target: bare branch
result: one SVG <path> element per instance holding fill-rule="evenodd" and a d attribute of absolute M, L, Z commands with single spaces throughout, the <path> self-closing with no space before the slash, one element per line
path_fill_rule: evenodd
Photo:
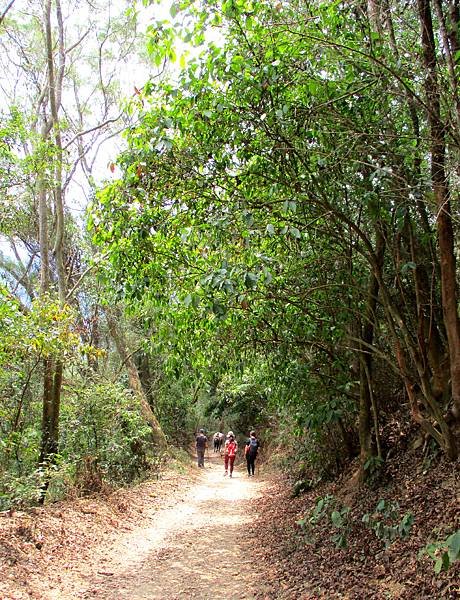
<path fill-rule="evenodd" d="M 66 55 L 70 53 L 77 47 L 78 47 L 91 31 L 91 27 L 88 29 L 87 29 L 85 33 L 71 46 L 65 50 Z"/>
<path fill-rule="evenodd" d="M 63 150 L 65 150 L 79 138 L 90 133 L 98 130 L 112 123 L 119 121 L 123 113 L 121 112 L 118 116 L 108 120 L 89 129 L 78 133 L 64 146 L 63 145 Z"/>
<path fill-rule="evenodd" d="M 3 12 L 0 17 L 0 25 L 2 24 L 8 12 L 11 8 L 15 1 L 16 0 L 11 0 Z"/>
<path fill-rule="evenodd" d="M 97 264 L 93 264 L 83 271 L 78 279 L 72 288 L 67 292 L 67 296 L 66 297 L 67 301 L 72 297 L 75 292 L 79 287 L 83 279 L 92 271 L 98 266 Z M 106 258 L 108 256 L 108 252 L 100 256 L 101 260 Z"/>

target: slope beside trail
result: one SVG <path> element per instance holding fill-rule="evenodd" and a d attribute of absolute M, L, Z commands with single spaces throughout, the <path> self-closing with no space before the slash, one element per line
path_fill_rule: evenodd
<path fill-rule="evenodd" d="M 221 598 L 243 600 L 255 597 L 256 572 L 251 561 L 245 560 L 244 551 L 248 547 L 247 530 L 257 511 L 257 499 L 262 496 L 267 483 L 257 478 L 248 478 L 242 465 L 236 469 L 232 478 L 223 476 L 222 460 L 211 452 L 204 469 L 198 469 L 195 477 L 185 485 L 169 491 L 160 505 L 149 507 L 147 500 L 143 509 L 142 523 L 128 527 L 116 527 L 103 540 L 87 541 L 85 551 L 64 555 L 52 565 L 42 563 L 42 572 L 31 573 L 24 585 L 22 595 L 20 581 L 16 591 L 12 583 L 0 596 L 3 600 L 30 598 L 45 600 L 69 600 L 95 598 L 103 600 L 186 599 L 192 598 L 209 599 Z"/>

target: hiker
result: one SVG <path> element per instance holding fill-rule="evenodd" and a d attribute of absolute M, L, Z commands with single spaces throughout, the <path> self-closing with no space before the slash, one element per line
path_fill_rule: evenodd
<path fill-rule="evenodd" d="M 223 435 L 219 432 L 216 432 L 213 437 L 213 448 L 214 452 L 218 452 L 220 451 L 221 443 L 221 435 Z"/>
<path fill-rule="evenodd" d="M 224 476 L 228 475 L 232 478 L 233 469 L 238 446 L 237 442 L 234 435 L 232 431 L 229 431 L 225 442 L 224 449 L 224 463 L 225 469 Z"/>
<path fill-rule="evenodd" d="M 197 437 L 196 435 L 196 447 L 198 467 L 204 467 L 204 459 L 205 451 L 208 446 L 208 441 L 204 431 L 204 429 L 200 429 Z"/>
<path fill-rule="evenodd" d="M 255 468 L 255 462 L 260 445 L 254 430 L 251 430 L 249 439 L 245 442 L 245 454 L 247 465 L 248 477 L 254 476 Z"/>

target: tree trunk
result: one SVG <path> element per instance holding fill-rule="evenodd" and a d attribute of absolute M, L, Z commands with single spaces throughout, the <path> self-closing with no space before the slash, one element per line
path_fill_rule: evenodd
<path fill-rule="evenodd" d="M 406 226 L 409 236 L 409 244 L 411 259 L 416 266 L 414 270 L 415 293 L 418 329 L 417 335 L 419 351 L 423 362 L 431 373 L 431 392 L 441 408 L 446 406 L 446 400 L 449 396 L 449 372 L 446 349 L 438 325 L 437 312 L 433 306 L 432 289 L 433 284 L 430 280 L 423 261 L 423 251 L 413 232 L 413 228 L 408 216 L 406 216 Z"/>
<path fill-rule="evenodd" d="M 359 479 L 362 483 L 366 478 L 366 472 L 365 465 L 374 453 L 374 445 L 372 439 L 372 422 L 374 426 L 376 443 L 380 459 L 380 447 L 378 426 L 378 414 L 372 392 L 372 367 L 373 357 L 371 348 L 374 340 L 377 300 L 379 292 L 379 279 L 374 271 L 370 276 L 364 319 L 364 324 L 361 335 L 362 343 L 360 349 L 360 399 L 359 422 L 360 460 L 360 468 Z M 384 258 L 385 242 L 382 234 L 378 231 L 376 246 L 375 260 L 377 268 L 381 270 Z"/>
<path fill-rule="evenodd" d="M 161 427 L 150 406 L 142 386 L 138 371 L 133 358 L 129 352 L 127 346 L 126 341 L 121 330 L 118 326 L 117 321 L 119 317 L 118 313 L 107 309 L 106 314 L 110 334 L 115 344 L 120 357 L 127 370 L 130 386 L 140 404 L 141 411 L 146 421 L 151 426 L 153 442 L 159 447 L 164 450 L 167 446 L 167 442 Z"/>
<path fill-rule="evenodd" d="M 367 12 L 369 21 L 373 31 L 377 32 L 381 36 L 383 35 L 383 31 L 381 15 L 381 8 L 379 0 L 367 0 Z"/>
<path fill-rule="evenodd" d="M 51 0 L 47 0 L 44 15 L 48 89 L 48 102 L 52 119 L 42 127 L 42 137 L 45 142 L 52 131 L 56 152 L 56 157 L 54 165 L 54 182 L 53 189 L 49 191 L 54 197 L 56 220 L 56 232 L 54 249 L 57 271 L 58 295 L 61 307 L 66 303 L 66 279 L 64 263 L 64 205 L 62 183 L 62 147 L 58 112 L 59 110 L 65 56 L 64 47 L 64 31 L 60 3 L 56 1 L 56 11 L 58 27 L 58 49 L 60 60 L 57 79 L 56 77 L 51 19 Z M 63 369 L 61 360 L 54 361 L 47 359 L 44 365 L 44 380 L 42 424 L 42 439 L 40 457 L 40 465 L 46 468 L 55 463 L 59 440 L 59 422 Z M 48 221 L 47 190 L 42 180 L 39 189 L 41 272 L 41 293 L 43 297 L 49 292 L 50 280 Z M 40 503 L 44 502 L 50 479 L 46 471 L 40 498 Z"/>
<path fill-rule="evenodd" d="M 40 259 L 40 296 L 43 298 L 49 294 L 50 286 L 49 238 L 48 221 L 49 210 L 47 199 L 47 192 L 44 175 L 40 172 L 38 182 L 39 235 Z M 39 460 L 39 465 L 42 469 L 46 469 L 48 458 L 55 449 L 55 441 L 52 437 L 52 422 L 51 418 L 52 410 L 52 360 L 48 358 L 43 361 L 43 385 L 42 408 L 42 425 L 41 446 Z M 48 486 L 48 482 L 45 477 L 41 490 L 39 502 L 44 502 Z M 42 139 L 46 139 L 48 135 L 49 131 L 48 127 L 44 124 L 41 130 L 41 135 Z"/>
<path fill-rule="evenodd" d="M 452 412 L 458 421 L 460 417 L 460 321 L 458 313 L 458 303 L 456 279 L 456 263 L 454 249 L 454 237 L 449 190 L 445 167 L 445 126 L 441 119 L 439 85 L 438 81 L 435 42 L 430 4 L 429 0 L 417 0 L 421 29 L 424 65 L 427 71 L 425 87 L 428 109 L 427 115 L 430 128 L 431 177 L 437 209 L 437 227 L 440 256 L 441 278 L 441 291 L 444 322 L 448 341 L 453 407 Z"/>

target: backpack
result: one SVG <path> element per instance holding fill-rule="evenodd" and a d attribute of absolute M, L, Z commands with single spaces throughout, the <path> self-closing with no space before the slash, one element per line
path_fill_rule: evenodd
<path fill-rule="evenodd" d="M 257 439 L 252 437 L 251 438 L 250 437 L 246 446 L 247 450 L 247 454 L 251 454 L 249 455 L 254 456 L 257 454 L 258 446 L 259 448 L 259 443 Z"/>
<path fill-rule="evenodd" d="M 204 450 L 206 447 L 207 438 L 205 435 L 201 434 L 200 435 L 196 437 L 196 448 L 200 450 Z"/>

